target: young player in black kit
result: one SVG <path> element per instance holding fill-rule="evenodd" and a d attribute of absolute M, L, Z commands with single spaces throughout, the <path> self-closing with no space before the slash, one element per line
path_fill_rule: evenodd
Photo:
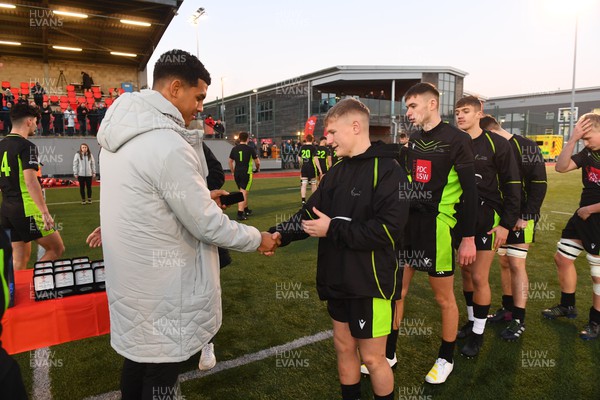
<path fill-rule="evenodd" d="M 562 173 L 581 168 L 583 188 L 578 209 L 570 219 L 562 232 L 555 258 L 561 290 L 561 299 L 559 304 L 542 311 L 543 316 L 550 319 L 561 317 L 574 318 L 578 315 L 575 306 L 575 295 L 577 276 L 574 261 L 584 249 L 587 253 L 587 260 L 590 266 L 593 288 L 593 303 L 589 313 L 589 321 L 581 332 L 580 337 L 585 340 L 596 339 L 600 333 L 600 115 L 589 113 L 582 116 L 577 123 L 568 141 L 563 148 L 555 166 L 556 171 Z M 581 138 L 586 148 L 572 156 L 576 144 Z"/>
<path fill-rule="evenodd" d="M 535 225 L 540 217 L 540 211 L 547 189 L 547 177 L 545 163 L 540 149 L 534 141 L 518 135 L 514 135 L 504 130 L 495 118 L 490 115 L 485 115 L 480 121 L 480 128 L 497 134 L 508 140 L 518 165 L 522 183 L 520 216 L 514 228 L 509 231 L 506 244 L 497 250 L 500 257 L 502 289 L 502 307 L 493 315 L 488 315 L 488 322 L 510 321 L 509 325 L 499 334 L 503 339 L 511 341 L 519 338 L 525 330 L 525 310 L 527 299 L 529 283 L 526 268 L 526 260 L 530 245 L 535 239 Z"/>
<path fill-rule="evenodd" d="M 462 195 L 467 208 L 475 209 L 477 197 L 474 172 L 474 162 L 471 139 L 466 133 L 442 121 L 439 112 L 439 91 L 430 83 L 417 83 L 405 93 L 406 115 L 409 121 L 421 129 L 411 134 L 406 154 L 406 168 L 410 173 L 411 183 L 400 190 L 400 195 L 410 198 L 410 211 L 403 248 L 399 252 L 400 260 L 405 266 L 401 299 L 405 298 L 416 269 L 428 272 L 430 284 L 441 310 L 442 324 L 442 342 L 435 362 L 425 379 L 430 384 L 443 384 L 454 368 L 453 358 L 459 318 L 453 287 L 455 262 L 451 231 L 457 223 L 456 208 Z M 458 249 L 458 263 L 469 264 L 475 260 L 475 216 L 471 213 L 465 213 L 461 221 L 465 234 Z M 389 364 L 396 364 L 395 353 L 398 331 L 394 330 L 388 337 L 386 354 Z M 404 301 L 400 300 L 396 302 L 396 329 L 403 317 Z"/>
<path fill-rule="evenodd" d="M 301 196 L 303 206 L 306 202 L 306 192 L 308 181 L 311 185 L 311 192 L 314 193 L 317 188 L 317 177 L 322 173 L 317 154 L 317 148 L 313 143 L 314 137 L 311 135 L 306 135 L 306 143 L 299 148 L 298 159 L 301 164 Z"/>
<path fill-rule="evenodd" d="M 483 335 L 491 302 L 491 292 L 489 284 L 489 272 L 496 250 L 505 243 L 509 231 L 514 228 L 520 215 L 520 205 L 521 183 L 517 165 L 508 141 L 496 134 L 481 129 L 479 123 L 482 116 L 482 106 L 480 100 L 473 96 L 468 96 L 459 100 L 455 107 L 455 114 L 458 127 L 468 133 L 472 138 L 475 155 L 475 174 L 479 199 L 477 206 L 477 222 L 475 240 L 477 251 L 476 259 L 473 263 L 461 264 L 463 291 L 467 303 L 468 321 L 459 331 L 458 338 L 467 338 L 467 342 L 461 350 L 462 354 L 471 358 L 478 354 L 483 343 Z M 461 214 L 471 214 L 474 210 L 465 205 Z M 459 239 L 463 234 L 460 224 L 456 232 Z"/>
<path fill-rule="evenodd" d="M 64 253 L 64 246 L 61 236 L 54 228 L 54 221 L 45 202 L 37 175 L 39 164 L 36 145 L 26 139 L 35 133 L 40 115 L 38 107 L 25 104 L 17 104 L 11 109 L 12 132 L 0 142 L 0 189 L 2 193 L 2 203 L 0 211 L 2 228 L 10 229 L 13 246 L 13 262 L 15 271 L 25 269 L 29 260 L 31 252 L 30 242 L 35 241 L 45 249 L 45 254 L 39 261 L 56 260 Z"/>
<path fill-rule="evenodd" d="M 399 282 L 403 277 L 396 258 L 397 247 L 402 236 L 408 213 L 407 203 L 398 198 L 398 185 L 408 183 L 406 174 L 382 143 L 371 144 L 369 140 L 369 110 L 357 100 L 349 98 L 339 102 L 329 110 L 325 120 L 325 125 L 334 147 L 343 158 L 327 173 L 316 192 L 309 198 L 306 206 L 287 222 L 271 228 L 271 232 L 280 232 L 282 246 L 309 236 L 319 237 L 317 268 L 317 288 L 320 299 L 328 301 L 327 308 L 332 319 L 338 370 L 343 400 L 361 399 L 359 352 L 371 375 L 371 382 L 376 400 L 392 400 L 394 396 L 393 374 L 384 354 L 387 336 L 391 329 L 393 317 L 393 301 L 400 296 Z"/>
<path fill-rule="evenodd" d="M 248 132 L 240 132 L 238 136 L 240 143 L 232 148 L 229 157 L 229 167 L 233 174 L 236 184 L 244 196 L 244 201 L 238 204 L 237 220 L 247 220 L 248 215 L 252 214 L 252 210 L 248 208 L 248 196 L 252 183 L 253 171 L 252 162 L 256 163 L 256 170 L 260 169 L 260 160 L 257 156 L 256 152 L 247 144 L 249 135 Z"/>
<path fill-rule="evenodd" d="M 327 137 L 324 136 L 319 139 L 319 146 L 317 146 L 317 156 L 320 166 L 321 173 L 320 178 L 321 179 L 331 167 L 332 165 L 331 149 L 327 145 Z"/>

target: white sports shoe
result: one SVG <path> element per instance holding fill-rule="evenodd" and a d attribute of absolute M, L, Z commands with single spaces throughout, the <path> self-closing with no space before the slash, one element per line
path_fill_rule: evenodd
<path fill-rule="evenodd" d="M 391 368 L 395 367 L 395 366 L 397 363 L 397 358 L 395 353 L 393 359 L 386 358 L 387 361 Z M 370 374 L 365 364 L 361 364 L 361 365 L 360 369 L 362 374 L 368 375 Z"/>
<path fill-rule="evenodd" d="M 453 370 L 453 364 L 442 358 L 438 358 L 432 368 L 427 375 L 425 379 L 427 383 L 434 384 L 441 384 L 445 382 L 447 378 Z"/>
<path fill-rule="evenodd" d="M 209 343 L 202 349 L 198 367 L 201 370 L 210 370 L 215 366 L 217 362 L 216 357 L 214 353 L 214 343 Z"/>

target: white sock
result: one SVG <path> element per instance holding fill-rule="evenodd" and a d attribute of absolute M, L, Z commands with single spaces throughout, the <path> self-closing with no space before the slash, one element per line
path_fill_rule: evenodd
<path fill-rule="evenodd" d="M 487 319 L 488 318 L 479 319 L 481 318 L 474 318 L 474 323 L 472 331 L 476 334 L 483 334 L 484 330 L 485 330 L 485 326 Z"/>
<path fill-rule="evenodd" d="M 473 322 L 474 318 L 473 306 L 467 306 L 467 310 L 468 320 Z"/>

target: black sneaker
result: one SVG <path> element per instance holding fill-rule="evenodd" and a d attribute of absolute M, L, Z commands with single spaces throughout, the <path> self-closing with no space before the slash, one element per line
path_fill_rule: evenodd
<path fill-rule="evenodd" d="M 252 214 L 253 210 L 247 208 L 247 209 L 244 210 L 244 214 L 247 216 L 250 216 Z"/>
<path fill-rule="evenodd" d="M 244 214 L 238 214 L 237 216 L 237 220 L 239 221 L 243 221 L 248 219 L 246 215 Z"/>
<path fill-rule="evenodd" d="M 461 354 L 468 358 L 472 358 L 477 356 L 483 344 L 483 334 L 471 334 L 468 338 L 466 343 L 461 350 Z"/>
<path fill-rule="evenodd" d="M 521 323 L 519 319 L 514 319 L 500 334 L 501 338 L 507 341 L 514 341 L 518 340 L 525 330 L 525 322 Z"/>
<path fill-rule="evenodd" d="M 489 314 L 487 317 L 487 322 L 491 323 L 495 323 L 505 321 L 512 321 L 512 312 L 503 307 L 499 309 L 493 314 Z"/>
<path fill-rule="evenodd" d="M 600 324 L 597 323 L 593 321 L 590 321 L 584 328 L 580 333 L 580 338 L 586 340 L 592 340 L 597 338 L 600 333 Z"/>
<path fill-rule="evenodd" d="M 577 314 L 577 310 L 575 306 L 564 307 L 559 304 L 557 305 L 546 309 L 542 311 L 542 316 L 549 319 L 555 319 L 559 317 L 566 317 L 570 319 L 576 318 Z"/>
<path fill-rule="evenodd" d="M 458 331 L 457 335 L 457 339 L 463 339 L 471 335 L 472 335 L 473 321 L 467 321 Z"/>

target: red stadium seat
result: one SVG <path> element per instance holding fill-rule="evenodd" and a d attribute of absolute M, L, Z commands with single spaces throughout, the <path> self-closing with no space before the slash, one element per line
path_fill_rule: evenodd
<path fill-rule="evenodd" d="M 9 81 L 2 81 L 2 84 L 1 85 L 3 90 L 9 89 L 11 86 Z"/>
<path fill-rule="evenodd" d="M 44 102 L 48 102 L 48 96 L 47 95 L 43 95 L 43 100 Z"/>
<path fill-rule="evenodd" d="M 51 104 L 55 104 L 59 103 L 59 97 L 55 95 L 51 95 L 53 96 L 50 96 L 50 102 Z"/>
<path fill-rule="evenodd" d="M 100 87 L 94 86 L 93 85 L 91 89 L 93 93 L 99 93 L 101 92 Z"/>
<path fill-rule="evenodd" d="M 108 107 L 113 103 L 113 99 L 111 98 L 106 98 L 105 101 L 106 106 Z"/>
<path fill-rule="evenodd" d="M 98 100 L 101 99 L 102 96 L 100 92 L 95 92 L 94 94 L 93 92 L 93 97 Z"/>
<path fill-rule="evenodd" d="M 87 91 L 84 93 L 84 97 L 90 99 L 88 98 L 93 98 L 93 93 L 89 91 Z"/>
<path fill-rule="evenodd" d="M 78 103 L 84 103 L 86 102 L 86 98 L 84 97 L 78 97 L 77 100 Z"/>
<path fill-rule="evenodd" d="M 27 82 L 22 82 L 21 81 L 20 86 L 23 90 L 23 88 L 29 89 L 30 86 L 29 85 Z"/>
<path fill-rule="evenodd" d="M 19 88 L 11 88 L 10 90 L 15 97 L 19 96 L 20 91 Z"/>
<path fill-rule="evenodd" d="M 60 101 L 61 103 L 65 102 L 63 103 L 68 103 L 69 100 L 68 97 L 63 95 L 64 96 L 60 96 Z"/>
<path fill-rule="evenodd" d="M 119 88 L 118 91 L 119 95 L 121 95 L 126 91 L 122 88 Z"/>
<path fill-rule="evenodd" d="M 29 88 L 21 88 L 21 94 L 29 95 Z"/>
<path fill-rule="evenodd" d="M 67 92 L 74 92 L 75 90 L 75 86 L 73 85 L 67 85 L 66 88 Z"/>

